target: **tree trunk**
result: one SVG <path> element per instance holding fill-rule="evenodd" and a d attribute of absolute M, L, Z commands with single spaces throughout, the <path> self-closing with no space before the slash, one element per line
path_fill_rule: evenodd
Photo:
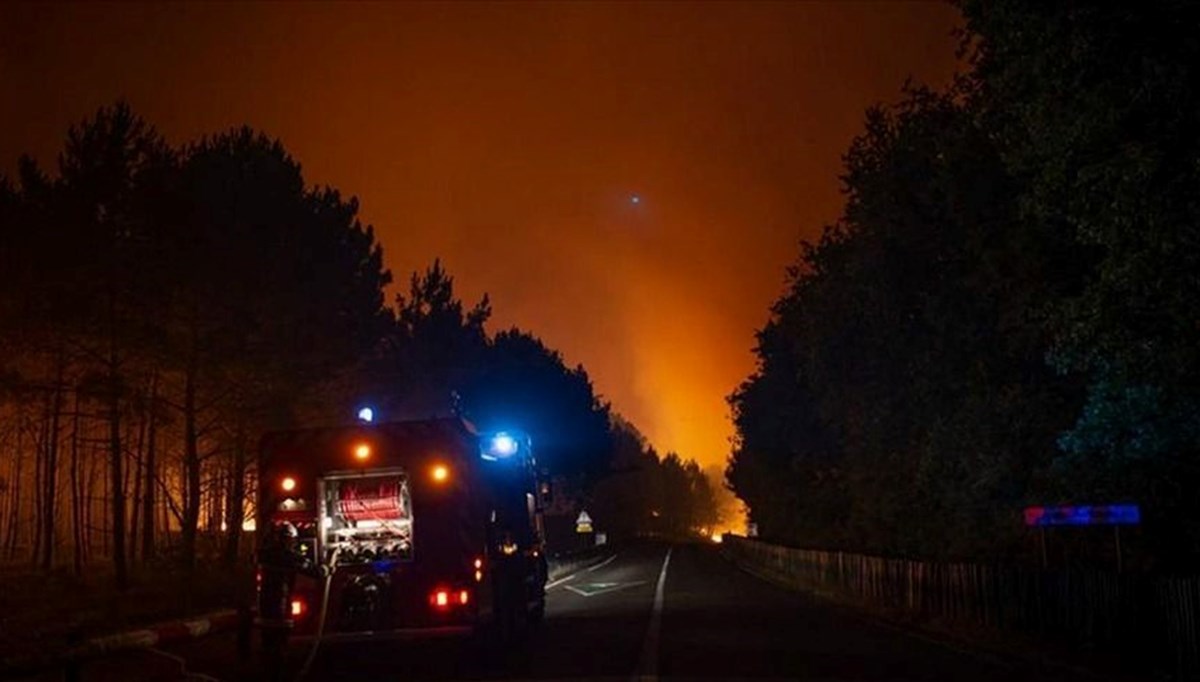
<path fill-rule="evenodd" d="M 44 472 L 46 460 L 45 451 L 48 440 L 48 430 L 50 406 L 50 400 L 48 395 L 45 399 L 40 421 L 37 425 L 38 433 L 33 439 L 34 461 L 35 466 L 34 471 L 32 509 L 34 521 L 30 559 L 33 566 L 39 566 L 40 560 L 42 543 L 44 536 L 45 511 L 44 500 L 45 496 L 44 481 Z"/>
<path fill-rule="evenodd" d="M 72 427 L 70 453 L 70 479 L 73 542 L 73 567 L 75 576 L 83 576 L 83 548 L 85 532 L 83 525 L 83 506 L 82 484 L 79 473 L 79 454 L 78 450 L 79 436 L 79 394 L 77 389 L 74 394 L 74 405 L 72 417 Z"/>
<path fill-rule="evenodd" d="M 102 459 L 97 457 L 93 447 L 87 465 L 87 475 L 83 510 L 84 520 L 83 527 L 85 531 L 83 550 L 84 548 L 84 564 L 88 563 L 93 553 L 93 531 L 95 527 L 95 511 L 97 495 L 97 480 L 103 485 L 104 478 L 98 470 L 103 464 Z M 102 545 L 102 556 L 107 550 L 108 533 L 103 519 L 107 519 L 106 511 L 102 516 L 102 531 L 101 535 Z M 106 498 L 101 494 L 101 507 L 103 512 L 103 502 Z"/>
<path fill-rule="evenodd" d="M 152 376 L 148 406 L 148 417 L 145 458 L 143 464 L 144 479 L 142 505 L 142 562 L 147 561 L 154 554 L 155 520 L 156 467 L 155 456 L 156 439 L 157 383 L 157 372 Z"/>
<path fill-rule="evenodd" d="M 137 564 L 137 544 L 139 518 L 142 508 L 141 504 L 144 458 L 144 454 L 148 417 L 143 409 L 142 418 L 139 422 L 135 455 L 135 465 L 127 474 L 127 480 L 131 475 L 133 479 L 133 494 L 130 500 L 131 506 L 131 516 L 129 530 L 129 561 L 132 566 Z"/>
<path fill-rule="evenodd" d="M 224 564 L 232 569 L 237 563 L 244 512 L 246 456 L 246 447 L 243 427 L 239 419 L 234 445 L 230 487 L 226 500 L 226 512 L 227 534 L 223 557 Z"/>
<path fill-rule="evenodd" d="M 59 429 L 63 398 L 63 378 L 65 361 L 60 353 L 57 362 L 57 369 L 46 450 L 44 510 L 44 527 L 43 550 L 41 565 L 43 570 L 47 571 L 52 567 L 56 540 L 56 515 L 57 464 L 59 441 Z"/>
<path fill-rule="evenodd" d="M 15 463 L 12 489 L 11 510 L 9 517 L 9 526 L 7 530 L 6 545 L 7 555 L 10 560 L 15 559 L 19 537 L 19 528 L 22 480 L 23 448 L 23 431 L 21 422 L 22 412 L 19 408 L 17 414 L 17 432 L 15 456 Z"/>
<path fill-rule="evenodd" d="M 112 555 L 115 581 L 118 590 L 124 591 L 128 584 L 125 541 L 125 504 L 121 423 L 119 381 L 117 374 L 118 361 L 114 339 L 110 347 L 109 368 L 109 432 L 111 523 Z"/>
<path fill-rule="evenodd" d="M 197 438 L 196 409 L 196 370 L 195 355 L 193 352 L 185 373 L 184 400 L 183 406 L 184 416 L 184 464 L 185 486 L 184 505 L 181 534 L 182 546 L 182 560 L 185 568 L 191 569 L 195 567 L 198 523 L 201 510 L 201 470 Z"/>

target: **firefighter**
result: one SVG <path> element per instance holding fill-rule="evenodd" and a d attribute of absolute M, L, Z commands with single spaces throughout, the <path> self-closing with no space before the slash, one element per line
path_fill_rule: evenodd
<path fill-rule="evenodd" d="M 281 674 L 283 653 L 292 625 L 292 614 L 290 602 L 296 575 L 300 572 L 313 572 L 312 562 L 298 547 L 298 531 L 292 523 L 284 522 L 275 525 L 263 544 L 260 557 L 261 577 L 260 623 L 262 630 L 263 651 L 268 669 L 276 679 Z"/>

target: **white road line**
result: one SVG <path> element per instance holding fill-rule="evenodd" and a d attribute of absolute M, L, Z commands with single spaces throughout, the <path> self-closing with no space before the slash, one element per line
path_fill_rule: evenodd
<path fill-rule="evenodd" d="M 658 662 L 659 644 L 666 578 L 669 563 L 673 548 L 669 548 L 664 559 L 657 583 L 651 617 L 638 666 L 632 678 L 632 682 L 658 682 Z"/>
<path fill-rule="evenodd" d="M 635 582 L 621 583 L 595 583 L 589 585 L 592 587 L 599 585 L 606 585 L 590 591 L 583 590 L 571 585 L 567 585 L 563 588 L 586 598 L 602 594 L 607 594 L 619 590 L 639 586 L 645 584 L 644 580 Z M 586 588 L 589 584 L 585 584 Z"/>
<path fill-rule="evenodd" d="M 549 582 L 545 585 L 544 589 L 548 590 L 561 584 L 571 580 L 582 573 L 591 571 L 609 563 L 615 559 L 617 555 L 615 554 L 598 565 L 583 569 L 562 578 Z"/>
<path fill-rule="evenodd" d="M 617 558 L 617 554 L 615 554 L 610 557 L 602 562 L 589 568 L 585 569 L 585 572 L 592 572 L 601 568 L 607 565 L 613 561 Z"/>

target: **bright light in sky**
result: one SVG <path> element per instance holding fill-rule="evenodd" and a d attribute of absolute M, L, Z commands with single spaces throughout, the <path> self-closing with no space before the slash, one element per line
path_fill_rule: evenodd
<path fill-rule="evenodd" d="M 639 205 L 641 200 L 639 195 L 634 194 L 636 195 L 632 195 L 630 200 L 632 204 L 637 205 L 638 203 Z"/>
<path fill-rule="evenodd" d="M 358 420 L 369 423 L 373 421 L 374 416 L 374 412 L 372 408 L 368 407 L 362 407 L 358 412 Z"/>

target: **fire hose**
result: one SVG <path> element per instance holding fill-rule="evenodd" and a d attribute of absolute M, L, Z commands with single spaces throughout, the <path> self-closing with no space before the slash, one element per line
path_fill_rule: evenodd
<path fill-rule="evenodd" d="M 301 682 L 309 672 L 315 659 L 324 634 L 332 579 L 336 569 L 340 549 L 335 549 L 327 562 L 320 567 L 324 582 L 317 626 L 317 631 L 311 647 L 303 665 L 295 678 L 295 682 Z"/>

